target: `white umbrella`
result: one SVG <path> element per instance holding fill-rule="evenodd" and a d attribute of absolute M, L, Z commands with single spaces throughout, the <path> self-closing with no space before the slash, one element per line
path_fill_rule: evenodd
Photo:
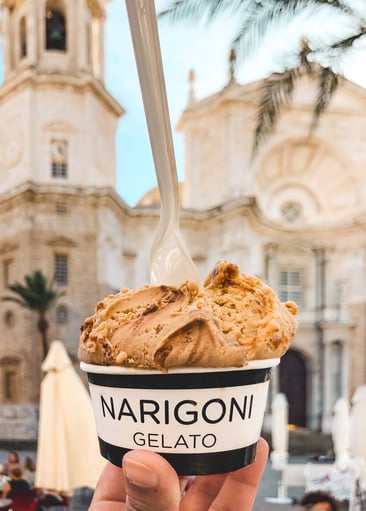
<path fill-rule="evenodd" d="M 352 397 L 351 402 L 349 437 L 350 452 L 352 457 L 351 463 L 354 475 L 354 486 L 351 493 L 349 509 L 352 511 L 365 509 L 366 491 L 366 385 L 362 385 L 357 387 Z"/>
<path fill-rule="evenodd" d="M 104 462 L 99 452 L 95 421 L 90 397 L 82 381 L 76 372 L 61 341 L 53 341 L 46 357 L 42 365 L 42 370 L 47 373 L 41 384 L 39 428 L 37 458 L 36 487 L 62 492 L 70 493 L 77 487 L 86 486 L 94 488 L 103 467 Z"/>
<path fill-rule="evenodd" d="M 288 418 L 288 401 L 284 393 L 278 393 L 274 398 L 271 405 L 272 415 L 271 427 L 272 445 L 272 451 L 270 456 L 272 467 L 273 469 L 281 472 L 279 481 L 278 482 L 278 492 L 277 497 L 269 497 L 265 499 L 267 502 L 279 504 L 288 504 L 292 502 L 292 499 L 287 496 L 287 488 L 285 472 L 287 465 L 289 453 L 288 454 L 289 441 Z"/>
<path fill-rule="evenodd" d="M 288 401 L 284 393 L 277 393 L 272 402 L 272 423 L 271 427 L 272 439 L 272 448 L 271 459 L 272 465 L 275 470 L 283 470 L 287 463 L 288 457 L 289 436 L 288 423 Z"/>
<path fill-rule="evenodd" d="M 352 397 L 351 401 L 352 405 L 350 413 L 350 450 L 352 455 L 356 458 L 361 458 L 366 460 L 366 385 L 362 385 L 357 387 Z"/>
<path fill-rule="evenodd" d="M 339 398 L 336 402 L 333 411 L 334 412 L 331 429 L 333 445 L 335 456 L 335 462 L 338 469 L 346 469 L 349 463 L 349 428 L 350 430 L 349 421 L 349 406 L 348 401 L 344 398 Z"/>

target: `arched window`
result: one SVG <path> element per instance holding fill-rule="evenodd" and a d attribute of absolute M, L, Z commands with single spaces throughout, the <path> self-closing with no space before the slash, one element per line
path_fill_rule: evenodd
<path fill-rule="evenodd" d="M 66 306 L 67 305 L 60 304 L 56 309 L 56 322 L 59 324 L 66 324 L 68 320 L 68 310 Z"/>
<path fill-rule="evenodd" d="M 27 56 L 27 38 L 26 23 L 26 19 L 24 15 L 20 20 L 19 28 L 20 44 L 20 57 L 21 59 Z"/>
<path fill-rule="evenodd" d="M 67 47 L 66 41 L 67 37 L 66 28 L 66 20 L 64 4 L 62 0 L 48 0 L 46 6 L 45 18 L 46 38 L 46 50 L 66 51 Z"/>

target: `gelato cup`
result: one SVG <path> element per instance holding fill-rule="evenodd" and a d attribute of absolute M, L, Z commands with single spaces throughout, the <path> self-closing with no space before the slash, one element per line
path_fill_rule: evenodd
<path fill-rule="evenodd" d="M 242 368 L 172 368 L 165 374 L 158 370 L 145 370 L 81 363 L 81 369 L 87 373 L 102 457 L 121 467 L 124 454 L 133 449 L 145 449 L 155 451 L 166 459 L 175 469 L 179 475 L 205 475 L 233 471 L 254 462 L 258 438 L 259 440 L 266 404 L 271 368 L 279 364 L 280 358 L 250 361 Z"/>

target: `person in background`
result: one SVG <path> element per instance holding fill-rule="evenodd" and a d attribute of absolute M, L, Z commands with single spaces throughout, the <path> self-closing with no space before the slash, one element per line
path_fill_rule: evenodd
<path fill-rule="evenodd" d="M 7 461 L 2 464 L 2 473 L 3 475 L 10 476 L 10 472 L 12 467 L 20 464 L 20 459 L 18 453 L 15 451 L 11 450 L 10 452 L 9 450 L 7 457 Z"/>
<path fill-rule="evenodd" d="M 338 501 L 330 494 L 326 492 L 320 491 L 308 491 L 302 498 L 299 503 L 300 509 L 315 511 L 340 511 L 340 506 Z"/>
<path fill-rule="evenodd" d="M 22 467 L 18 464 L 13 466 L 10 471 L 10 478 L 5 484 L 3 488 L 2 494 L 2 498 L 6 498 L 12 490 L 23 490 L 30 489 L 30 485 L 28 481 L 24 478 L 23 473 Z"/>
<path fill-rule="evenodd" d="M 31 488 L 34 488 L 35 484 L 36 468 L 35 462 L 33 460 L 30 456 L 26 456 L 24 459 L 23 464 L 23 473 L 24 477 L 29 483 Z"/>

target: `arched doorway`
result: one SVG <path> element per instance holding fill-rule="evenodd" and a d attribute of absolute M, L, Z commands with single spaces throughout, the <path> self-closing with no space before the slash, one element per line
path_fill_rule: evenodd
<path fill-rule="evenodd" d="M 279 390 L 286 395 L 289 405 L 289 423 L 302 427 L 306 427 L 306 411 L 307 395 L 306 391 L 307 387 L 306 374 L 306 365 L 303 356 L 296 350 L 291 349 L 281 358 L 281 362 L 279 368 Z"/>

